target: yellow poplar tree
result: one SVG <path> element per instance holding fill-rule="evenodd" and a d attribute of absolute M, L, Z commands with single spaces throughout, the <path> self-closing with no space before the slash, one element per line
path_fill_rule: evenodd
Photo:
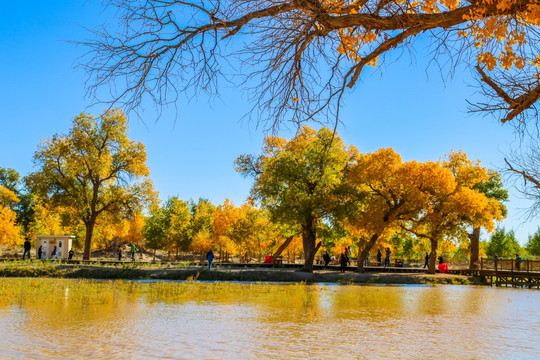
<path fill-rule="evenodd" d="M 0 244 L 10 246 L 20 245 L 22 241 L 21 231 L 20 227 L 16 225 L 16 213 L 11 208 L 20 201 L 18 199 L 14 192 L 0 185 Z"/>
<path fill-rule="evenodd" d="M 91 115 L 83 113 L 75 118 L 68 134 L 57 135 L 42 141 L 34 156 L 34 162 L 39 167 L 38 171 L 29 175 L 28 182 L 33 192 L 51 200 L 54 204 L 71 207 L 78 219 L 85 224 L 84 260 L 90 259 L 94 229 L 98 220 L 106 214 L 115 215 L 122 213 L 127 214 L 135 212 L 156 198 L 149 176 L 149 170 L 146 164 L 146 153 L 144 144 L 130 140 L 127 136 L 127 118 L 121 110 L 115 109 L 106 112 L 97 118 Z"/>
<path fill-rule="evenodd" d="M 496 199 L 490 198 L 475 188 L 478 184 L 489 180 L 488 170 L 480 166 L 479 162 L 471 162 L 464 152 L 451 152 L 440 165 L 452 172 L 453 180 L 453 186 L 442 189 L 434 194 L 418 217 L 412 220 L 408 229 L 417 236 L 429 239 L 431 246 L 429 266 L 429 272 L 434 274 L 437 255 L 437 249 L 440 241 L 467 236 L 467 227 L 484 227 L 491 232 L 495 226 L 495 221 L 502 220 L 502 206 Z"/>
<path fill-rule="evenodd" d="M 231 231 L 235 222 L 238 220 L 239 214 L 239 209 L 229 199 L 225 199 L 224 203 L 214 209 L 212 227 L 212 246 L 220 253 L 220 259 L 224 259 L 231 253 L 234 251 L 234 244 L 230 236 Z"/>
<path fill-rule="evenodd" d="M 349 181 L 369 194 L 367 203 L 360 214 L 349 219 L 349 228 L 354 237 L 360 239 L 358 247 L 358 271 L 364 271 L 364 261 L 367 255 L 375 244 L 382 239 L 390 237 L 403 223 L 417 216 L 431 200 L 433 194 L 451 190 L 454 184 L 451 172 L 432 162 L 420 163 L 414 161 L 402 163 L 400 155 L 390 148 L 378 150 L 374 153 L 362 154 L 351 171 Z"/>

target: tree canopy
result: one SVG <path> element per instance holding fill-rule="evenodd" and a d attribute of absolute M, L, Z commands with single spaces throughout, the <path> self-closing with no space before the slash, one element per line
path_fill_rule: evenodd
<path fill-rule="evenodd" d="M 362 197 L 362 193 L 357 191 L 345 181 L 350 167 L 356 160 L 359 152 L 352 146 L 347 149 L 340 137 L 327 127 L 316 131 L 307 126 L 303 126 L 292 140 L 270 136 L 266 137 L 262 155 L 257 157 L 250 155 L 240 156 L 235 162 L 237 170 L 244 175 L 253 177 L 255 181 L 251 195 L 268 210 L 273 220 L 301 228 L 303 240 L 305 259 L 304 269 L 311 272 L 316 250 L 317 233 L 324 221 L 331 221 L 354 211 Z"/>
<path fill-rule="evenodd" d="M 448 63 L 449 70 L 462 63 L 476 73 L 485 97 L 472 108 L 494 114 L 501 122 L 535 120 L 540 91 L 539 75 L 540 67 L 539 35 L 540 5 L 537 0 L 238 0 L 191 1 L 168 0 L 107 0 L 108 4 L 115 9 L 119 25 L 115 29 L 105 27 L 94 32 L 95 38 L 84 43 L 89 49 L 88 58 L 81 63 L 89 75 L 90 92 L 95 95 L 100 86 L 108 84 L 113 92 L 113 102 L 120 102 L 131 108 L 139 106 L 146 95 L 159 105 L 175 102 L 180 94 L 188 91 L 217 93 L 220 79 L 232 80 L 248 93 L 258 118 L 270 121 L 270 126 L 276 126 L 285 119 L 303 121 L 315 118 L 322 122 L 324 113 L 337 114 L 343 93 L 348 88 L 355 88 L 365 67 L 390 63 L 405 52 L 424 52 L 440 64 Z M 420 35 L 430 44 L 416 49 L 414 41 Z M 236 57 L 240 63 L 231 65 L 231 56 Z"/>
<path fill-rule="evenodd" d="M 66 207 L 76 217 L 84 223 L 86 230 L 85 234 L 84 259 L 90 259 L 93 232 L 97 220 L 105 214 L 113 215 L 135 213 L 145 204 L 153 200 L 154 194 L 152 183 L 149 179 L 149 170 L 146 164 L 146 154 L 144 144 L 127 139 L 127 119 L 121 110 L 110 110 L 98 117 L 83 113 L 75 118 L 68 134 L 57 135 L 42 141 L 34 156 L 34 163 L 40 169 L 28 176 L 28 183 L 35 193 L 50 200 L 54 205 Z"/>
<path fill-rule="evenodd" d="M 350 173 L 349 179 L 351 183 L 367 192 L 368 196 L 367 203 L 360 215 L 349 218 L 350 227 L 352 232 L 359 240 L 358 265 L 359 270 L 363 272 L 364 260 L 371 249 L 381 238 L 389 238 L 398 231 L 404 222 L 413 220 L 421 214 L 426 214 L 430 212 L 430 206 L 439 194 L 451 192 L 455 187 L 455 181 L 450 171 L 433 162 L 418 163 L 414 161 L 408 162 L 402 162 L 400 155 L 392 149 L 380 149 L 373 153 L 362 154 Z"/>

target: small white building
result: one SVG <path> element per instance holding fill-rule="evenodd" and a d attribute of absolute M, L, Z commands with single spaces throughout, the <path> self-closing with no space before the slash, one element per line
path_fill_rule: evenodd
<path fill-rule="evenodd" d="M 39 248 L 41 245 L 42 249 L 42 254 L 41 259 L 49 259 L 54 258 L 52 254 L 56 245 L 57 253 L 56 259 L 67 259 L 69 250 L 72 248 L 72 242 L 75 236 L 71 235 L 36 235 L 37 242 L 36 255 L 38 254 Z"/>

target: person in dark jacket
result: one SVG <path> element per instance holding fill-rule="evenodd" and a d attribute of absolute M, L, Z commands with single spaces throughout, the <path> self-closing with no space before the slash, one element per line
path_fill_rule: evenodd
<path fill-rule="evenodd" d="M 330 256 L 327 250 L 326 252 L 323 256 L 323 258 L 325 265 L 325 267 L 326 269 L 331 260 Z"/>
<path fill-rule="evenodd" d="M 24 243 L 24 247 L 23 258 L 22 258 L 24 261 L 26 253 L 28 255 L 28 259 L 30 259 L 30 254 L 31 244 L 28 238 L 27 237 Z"/>
<path fill-rule="evenodd" d="M 70 249 L 68 253 L 68 260 L 72 260 L 72 259 L 74 255 L 74 250 L 72 249 Z"/>
<path fill-rule="evenodd" d="M 426 252 L 425 259 L 424 268 L 428 267 L 429 265 L 429 254 L 430 253 Z"/>
<path fill-rule="evenodd" d="M 343 252 L 340 257 L 341 273 L 345 272 L 347 265 L 348 260 L 346 255 Z"/>
<path fill-rule="evenodd" d="M 381 249 L 378 249 L 377 256 L 377 261 L 379 264 L 380 267 L 382 264 L 382 254 Z"/>
<path fill-rule="evenodd" d="M 42 259 L 43 250 L 41 245 L 40 245 L 37 252 L 37 259 Z"/>
<path fill-rule="evenodd" d="M 208 260 L 208 267 L 210 271 L 211 269 L 212 264 L 214 257 L 214 255 L 211 248 L 206 255 L 206 259 Z"/>

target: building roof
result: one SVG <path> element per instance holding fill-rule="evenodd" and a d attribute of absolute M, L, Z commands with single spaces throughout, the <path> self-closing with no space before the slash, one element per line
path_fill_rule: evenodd
<path fill-rule="evenodd" d="M 39 238 L 69 238 L 73 239 L 77 237 L 73 235 L 34 235 L 34 237 Z"/>

